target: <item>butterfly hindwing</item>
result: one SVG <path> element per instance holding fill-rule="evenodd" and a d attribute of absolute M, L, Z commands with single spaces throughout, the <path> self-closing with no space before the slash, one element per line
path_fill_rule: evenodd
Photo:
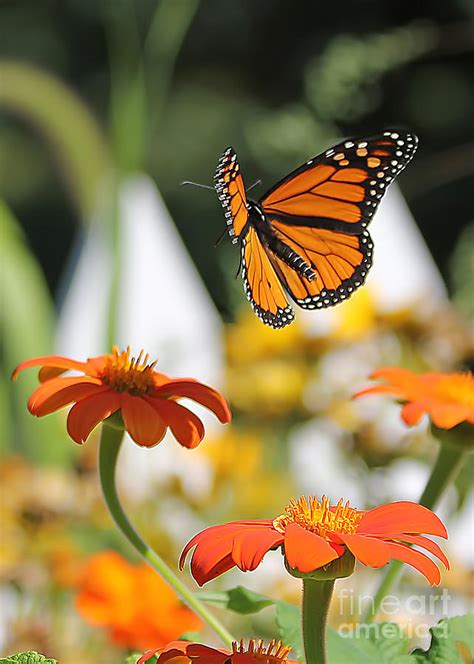
<path fill-rule="evenodd" d="M 293 321 L 294 317 L 293 309 L 289 304 L 287 296 L 281 281 L 274 268 L 269 257 L 254 228 L 250 226 L 242 242 L 242 272 L 245 292 L 257 316 L 266 324 L 275 328 L 280 328 L 284 327 Z"/>
<path fill-rule="evenodd" d="M 355 235 L 322 229 L 307 227 L 290 227 L 291 233 L 287 233 L 288 226 L 274 219 L 273 225 L 279 237 L 308 263 L 313 267 L 317 277 L 310 281 L 287 265 L 276 255 L 271 256 L 272 263 L 291 298 L 303 309 L 318 309 L 333 306 L 346 299 L 364 282 L 372 261 L 372 243 L 369 233 L 364 229 L 360 235 Z"/>

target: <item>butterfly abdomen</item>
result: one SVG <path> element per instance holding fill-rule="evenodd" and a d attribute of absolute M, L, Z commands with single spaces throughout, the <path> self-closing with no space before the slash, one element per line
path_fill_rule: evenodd
<path fill-rule="evenodd" d="M 261 242 L 265 246 L 282 261 L 292 269 L 309 281 L 313 280 L 316 276 L 312 266 L 308 263 L 295 251 L 279 238 L 278 238 L 264 214 L 259 205 L 253 201 L 249 203 L 250 216 L 250 220 L 256 230 Z"/>

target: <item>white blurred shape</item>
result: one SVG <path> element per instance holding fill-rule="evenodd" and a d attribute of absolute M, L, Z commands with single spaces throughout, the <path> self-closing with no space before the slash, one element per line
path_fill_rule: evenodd
<path fill-rule="evenodd" d="M 126 181 L 121 191 L 120 202 L 122 214 L 122 281 L 120 290 L 121 300 L 119 309 L 118 340 L 120 344 L 155 351 L 159 359 L 158 369 L 172 374 L 193 376 L 202 380 L 215 382 L 221 375 L 222 366 L 221 349 L 221 324 L 219 316 L 205 287 L 154 184 L 147 177 L 141 176 Z"/>
<path fill-rule="evenodd" d="M 392 311 L 422 302 L 427 298 L 430 306 L 447 298 L 446 286 L 404 199 L 398 187 L 393 185 L 383 200 L 371 226 L 371 233 L 374 243 L 374 263 L 367 281 L 368 286 L 373 292 L 377 303 L 382 311 Z"/>
<path fill-rule="evenodd" d="M 392 185 L 383 199 L 369 228 L 374 244 L 374 260 L 365 285 L 374 299 L 378 311 L 389 312 L 414 306 L 429 311 L 434 309 L 438 303 L 446 299 L 447 293 L 444 282 L 404 199 L 397 185 Z M 306 327 L 317 336 L 328 334 L 336 325 L 345 305 L 341 303 L 335 307 L 321 311 L 298 312 Z"/>
<path fill-rule="evenodd" d="M 351 501 L 352 505 L 359 506 L 363 501 L 363 492 L 361 488 L 360 475 L 354 464 L 349 464 L 342 448 L 344 433 L 338 426 L 328 420 L 319 419 L 311 421 L 296 429 L 290 436 L 290 454 L 294 475 L 298 480 L 299 488 L 303 494 L 320 496 L 325 493 L 333 502 L 337 502 L 340 498 Z"/>
<path fill-rule="evenodd" d="M 77 242 L 66 272 L 65 283 L 62 287 L 63 294 L 59 303 L 59 314 L 56 329 L 56 347 L 59 354 L 81 360 L 87 357 L 103 354 L 106 334 L 108 312 L 107 307 L 112 261 L 106 230 L 103 224 L 93 221 L 81 235 Z"/>
<path fill-rule="evenodd" d="M 474 566 L 474 492 L 472 489 L 461 511 L 450 517 L 448 530 L 449 534 L 449 549 L 454 552 L 456 559 L 461 560 L 466 567 L 472 569 Z"/>

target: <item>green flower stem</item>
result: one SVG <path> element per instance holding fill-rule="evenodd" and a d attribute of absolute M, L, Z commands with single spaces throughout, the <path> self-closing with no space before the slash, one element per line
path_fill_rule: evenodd
<path fill-rule="evenodd" d="M 302 618 L 303 622 L 303 639 L 305 652 L 306 664 L 326 664 L 327 660 L 326 645 L 326 625 L 329 606 L 333 591 L 335 580 L 327 580 L 321 581 L 308 578 L 303 578 L 303 614 Z"/>
<path fill-rule="evenodd" d="M 461 448 L 446 444 L 441 444 L 438 457 L 422 495 L 419 500 L 419 504 L 428 508 L 433 509 L 446 489 L 456 478 L 464 462 L 467 452 Z M 402 571 L 405 564 L 395 559 L 390 564 L 371 604 L 362 617 L 362 622 L 370 623 L 375 619 L 383 600 L 388 594 Z"/>
<path fill-rule="evenodd" d="M 131 524 L 122 508 L 117 492 L 115 480 L 115 470 L 124 432 L 107 425 L 102 425 L 99 453 L 99 469 L 101 485 L 105 501 L 116 524 L 123 534 L 132 545 L 143 557 L 177 593 L 182 599 L 222 640 L 226 645 L 230 647 L 234 639 L 221 623 L 212 615 L 198 598 L 178 579 L 174 573 L 156 552 L 151 549 L 140 537 Z"/>

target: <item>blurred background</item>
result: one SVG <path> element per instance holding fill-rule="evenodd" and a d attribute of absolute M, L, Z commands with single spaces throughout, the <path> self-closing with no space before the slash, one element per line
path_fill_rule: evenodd
<path fill-rule="evenodd" d="M 151 353 L 165 373 L 191 376 L 219 387 L 231 402 L 235 420 L 225 429 L 207 417 L 208 436 L 197 452 L 185 452 L 170 438 L 152 450 L 140 450 L 128 440 L 121 458 L 121 489 L 135 524 L 172 566 L 186 539 L 204 526 L 237 518 L 270 518 L 281 513 L 290 496 L 306 492 L 346 498 L 361 509 L 394 499 L 418 499 L 438 448 L 426 421 L 410 430 L 401 423 L 398 406 L 386 398 L 349 399 L 378 366 L 397 365 L 420 371 L 452 371 L 473 367 L 474 234 L 472 196 L 474 168 L 474 7 L 469 0 L 435 3 L 361 0 L 356 3 L 206 0 L 4 0 L 0 5 L 0 190 L 1 347 L 0 408 L 2 551 L 0 561 L 2 619 L 0 654 L 33 648 L 64 662 L 118 662 L 124 653 L 156 646 L 201 627 L 159 587 L 149 594 L 150 612 L 158 619 L 144 628 L 143 616 L 114 625 L 112 617 L 125 600 L 113 589 L 126 588 L 128 597 L 143 597 L 143 569 L 113 527 L 101 500 L 96 473 L 96 434 L 80 449 L 66 437 L 64 412 L 36 421 L 26 412 L 26 400 L 37 382 L 33 371 L 11 386 L 8 376 L 19 360 L 56 352 L 80 359 L 109 351 L 112 342 Z M 261 178 L 257 197 L 285 174 L 344 136 L 371 135 L 394 125 L 408 127 L 421 138 L 415 158 L 382 203 L 371 228 L 375 243 L 375 262 L 366 286 L 347 302 L 327 312 L 297 312 L 297 322 L 279 333 L 265 327 L 252 313 L 236 275 L 239 253 L 227 240 L 213 248 L 226 223 L 213 192 L 179 186 L 184 179 L 211 184 L 218 158 L 229 144 L 237 151 L 247 185 Z M 465 611 L 473 596 L 472 526 L 474 509 L 472 457 L 439 509 L 448 522 L 453 570 L 443 576 L 451 616 Z M 212 584 L 215 590 L 239 583 L 297 603 L 300 586 L 283 571 L 278 554 L 272 554 L 257 575 L 229 574 Z M 223 616 L 240 635 L 272 636 L 273 614 L 267 608 L 252 619 Z M 345 584 L 355 594 L 375 589 L 382 572 L 361 570 Z M 430 593 L 419 575 L 407 571 L 401 583 L 402 595 Z M 357 619 L 357 605 L 334 601 L 332 625 Z M 401 607 L 395 620 L 433 624 L 441 615 L 411 616 Z M 461 441 L 472 434 L 459 427 L 450 434 Z"/>

